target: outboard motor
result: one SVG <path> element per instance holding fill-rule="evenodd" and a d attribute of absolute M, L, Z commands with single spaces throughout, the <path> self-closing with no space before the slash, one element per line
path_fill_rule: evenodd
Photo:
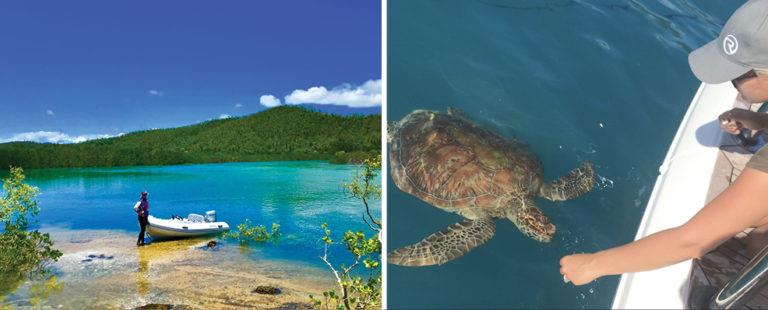
<path fill-rule="evenodd" d="M 214 210 L 210 210 L 212 211 L 207 211 L 205 215 L 205 222 L 216 222 L 216 211 Z"/>

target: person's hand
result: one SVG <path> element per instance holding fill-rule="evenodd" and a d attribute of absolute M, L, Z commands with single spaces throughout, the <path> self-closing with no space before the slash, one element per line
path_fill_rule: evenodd
<path fill-rule="evenodd" d="M 720 127 L 725 131 L 731 134 L 739 134 L 744 127 L 742 123 L 739 121 L 737 119 L 742 111 L 745 110 L 735 108 L 734 109 L 727 111 L 723 113 L 718 117 L 720 121 Z"/>
<path fill-rule="evenodd" d="M 561 269 L 560 267 L 560 272 L 564 277 L 564 279 L 576 285 L 583 285 L 588 283 L 599 277 L 599 274 L 594 266 L 594 254 L 576 254 L 563 257 L 560 261 Z"/>

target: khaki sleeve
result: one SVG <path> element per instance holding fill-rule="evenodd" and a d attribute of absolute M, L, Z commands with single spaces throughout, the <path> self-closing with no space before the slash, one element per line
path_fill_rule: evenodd
<path fill-rule="evenodd" d="M 768 145 L 761 148 L 758 152 L 753 155 L 746 165 L 748 167 L 768 173 Z"/>

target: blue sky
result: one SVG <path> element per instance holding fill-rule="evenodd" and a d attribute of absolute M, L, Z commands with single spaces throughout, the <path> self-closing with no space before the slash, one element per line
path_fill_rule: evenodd
<path fill-rule="evenodd" d="M 381 14 L 379 1 L 360 0 L 338 1 L 178 1 L 30 1 L 2 2 L 0 8 L 0 141 L 44 131 L 65 135 L 60 141 L 97 135 L 111 135 L 143 129 L 181 126 L 219 117 L 248 115 L 277 104 L 313 103 L 327 105 L 337 112 L 370 112 L 380 105 L 381 47 Z"/>

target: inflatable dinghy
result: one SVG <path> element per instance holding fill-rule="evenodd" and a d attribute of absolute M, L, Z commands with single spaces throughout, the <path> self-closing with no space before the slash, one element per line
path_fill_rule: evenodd
<path fill-rule="evenodd" d="M 186 218 L 175 217 L 171 219 L 161 219 L 150 215 L 148 218 L 149 224 L 146 228 L 149 235 L 156 239 L 171 238 L 184 238 L 202 236 L 225 232 L 229 230 L 229 225 L 225 222 L 217 222 L 216 219 L 215 211 L 208 211 L 205 216 L 197 214 L 191 214 Z"/>

